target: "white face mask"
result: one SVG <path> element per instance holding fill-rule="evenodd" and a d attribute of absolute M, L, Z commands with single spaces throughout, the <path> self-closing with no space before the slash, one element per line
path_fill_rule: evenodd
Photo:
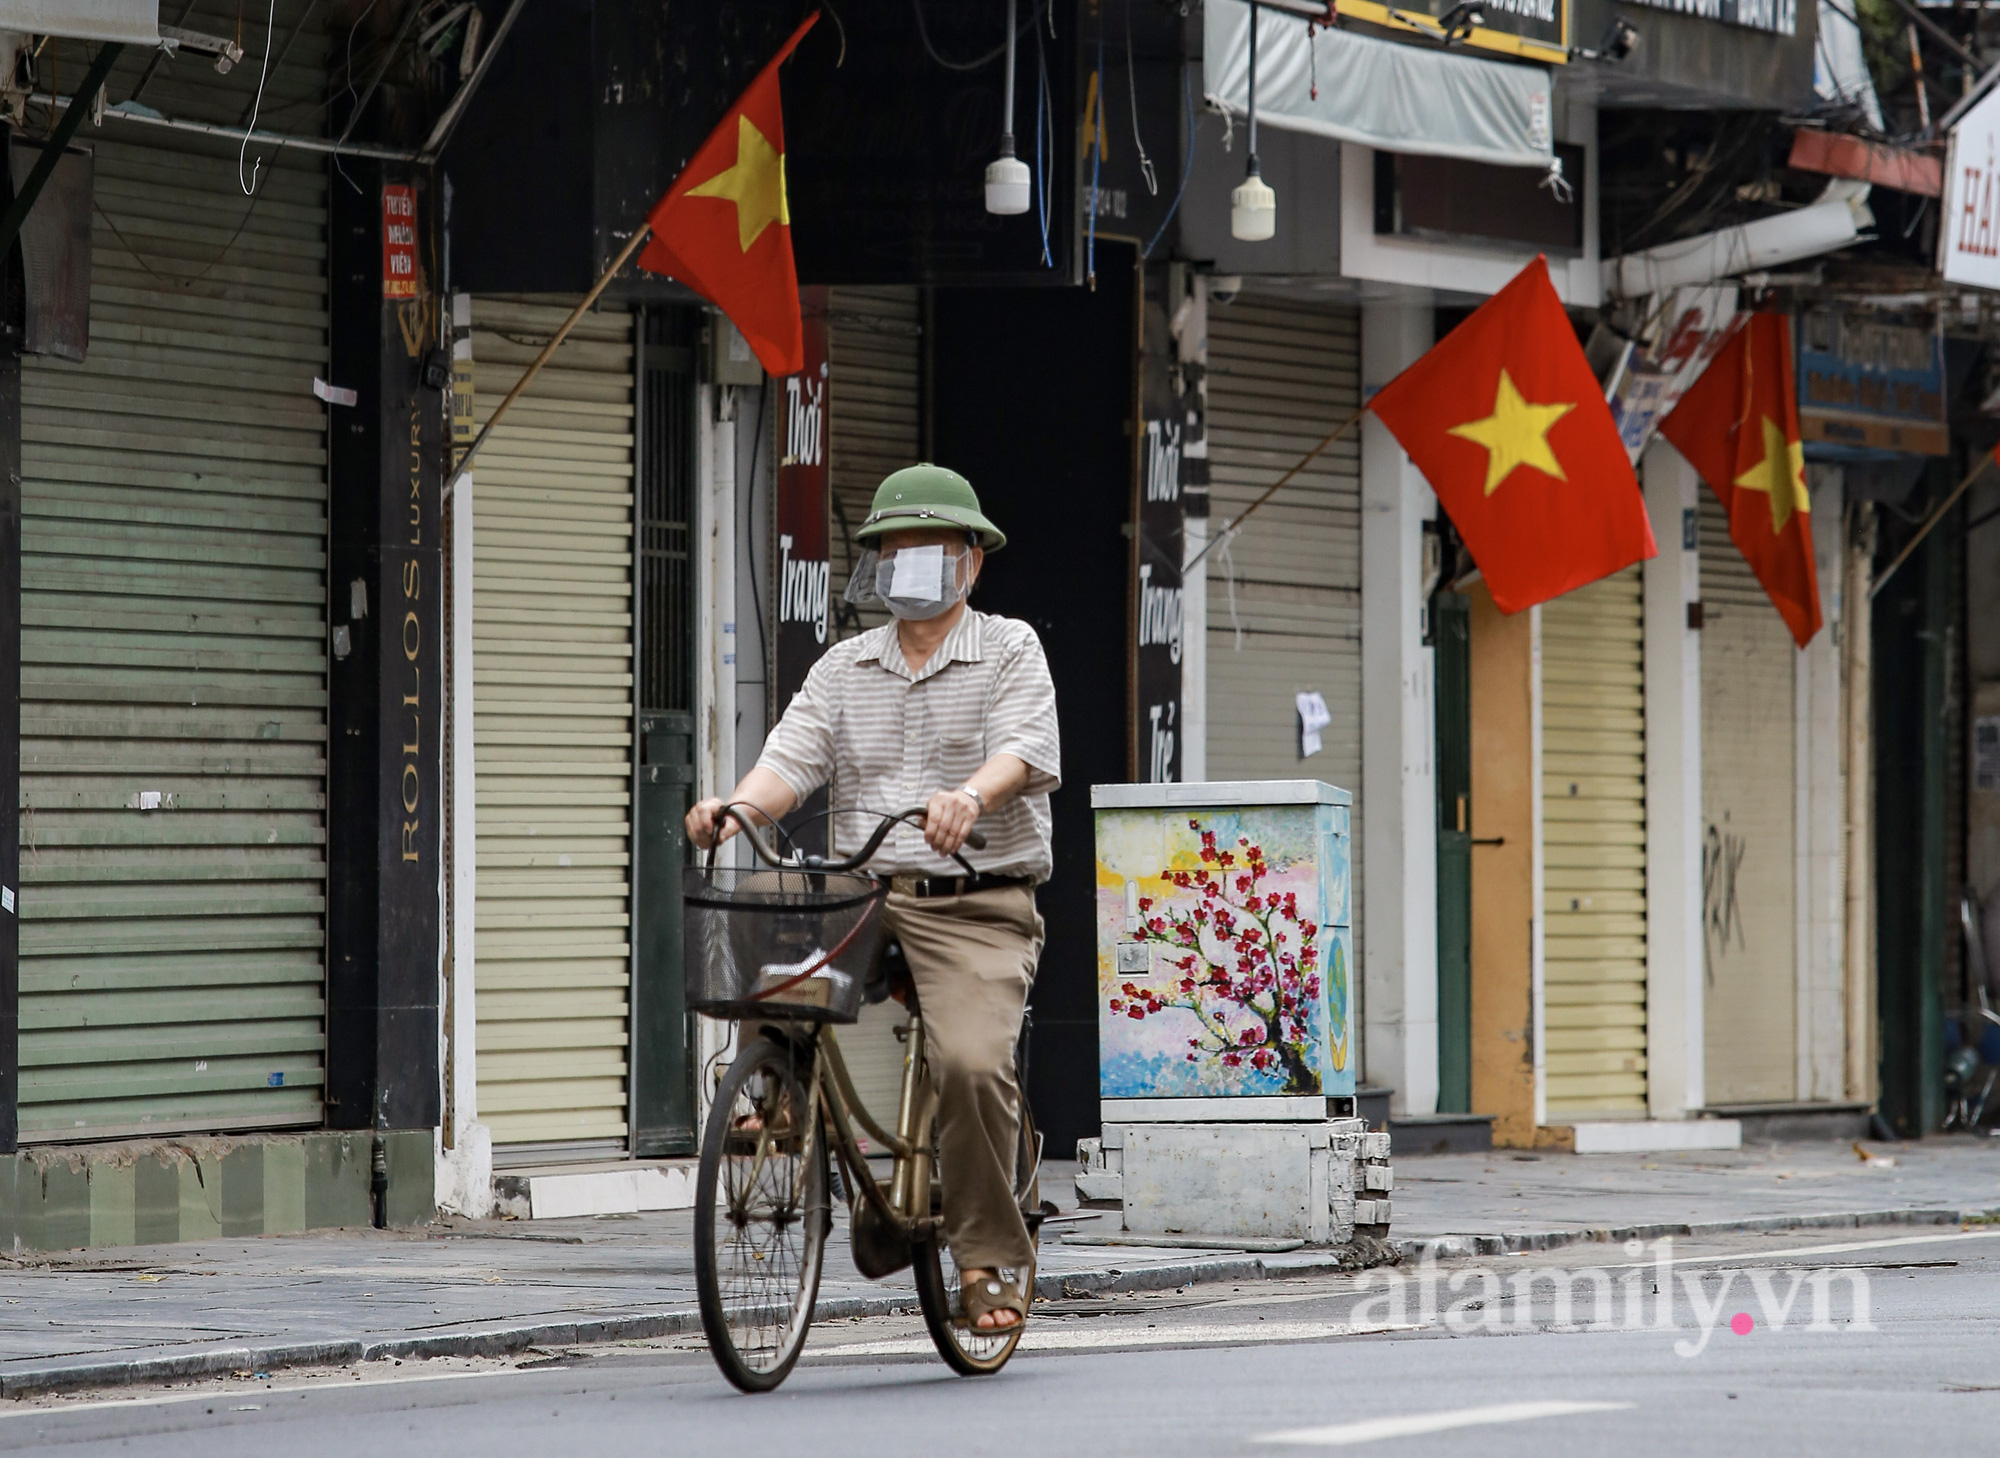
<path fill-rule="evenodd" d="M 882 601 L 892 614 L 901 619 L 924 620 L 943 614 L 965 597 L 971 585 L 970 553 L 963 550 L 950 551 L 938 544 L 903 548 L 880 556 L 873 552 L 865 553 L 857 563 L 845 595 L 851 602 Z"/>

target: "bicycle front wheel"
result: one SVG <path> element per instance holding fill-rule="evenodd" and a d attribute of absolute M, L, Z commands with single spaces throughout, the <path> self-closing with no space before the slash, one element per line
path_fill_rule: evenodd
<path fill-rule="evenodd" d="M 749 1040 L 722 1078 L 704 1133 L 695 1204 L 695 1260 L 701 1319 L 714 1358 L 726 1377 L 744 1392 L 770 1391 L 783 1382 L 802 1350 L 812 1317 L 831 1220 L 826 1142 L 811 1112 L 812 1052 L 766 1035 Z"/>

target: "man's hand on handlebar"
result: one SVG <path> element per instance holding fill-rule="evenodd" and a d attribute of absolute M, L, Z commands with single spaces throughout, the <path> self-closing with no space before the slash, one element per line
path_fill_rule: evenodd
<path fill-rule="evenodd" d="M 689 838 L 697 848 L 706 850 L 731 838 L 739 829 L 733 821 L 722 819 L 718 833 L 718 820 L 725 805 L 735 805 L 748 812 L 758 823 L 769 826 L 797 807 L 798 798 L 789 785 L 769 769 L 758 766 L 752 768 L 736 786 L 730 798 L 710 797 L 697 802 L 687 813 L 684 823 Z"/>
<path fill-rule="evenodd" d="M 962 848 L 980 813 L 978 804 L 971 796 L 958 789 L 933 793 L 926 805 L 924 835 L 926 843 L 939 856 L 952 856 Z"/>
<path fill-rule="evenodd" d="M 684 824 L 690 840 L 697 848 L 705 850 L 728 839 L 736 833 L 737 827 L 734 822 L 725 818 L 720 821 L 718 835 L 718 818 L 726 802 L 722 797 L 710 797 L 695 803 L 687 813 Z"/>

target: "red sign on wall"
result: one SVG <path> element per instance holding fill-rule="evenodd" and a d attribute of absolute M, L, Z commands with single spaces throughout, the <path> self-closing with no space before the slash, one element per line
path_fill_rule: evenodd
<path fill-rule="evenodd" d="M 776 426 L 777 464 L 773 519 L 775 551 L 770 680 L 774 717 L 786 710 L 810 669 L 832 643 L 828 428 L 829 416 L 828 291 L 823 285 L 801 288 L 804 364 L 799 373 L 772 381 L 780 408 Z M 821 789 L 786 822 L 798 848 L 823 855 L 827 848 L 826 789 Z"/>
<path fill-rule="evenodd" d="M 829 471 L 826 446 L 828 414 L 827 290 L 821 285 L 801 289 L 805 367 L 798 373 L 774 382 L 782 393 L 775 498 L 777 611 L 774 615 L 773 711 L 780 715 L 804 681 L 806 673 L 830 644 L 831 590 L 829 551 Z"/>
<path fill-rule="evenodd" d="M 417 265 L 415 190 L 411 185 L 385 185 L 382 190 L 383 226 L 383 296 L 390 299 L 414 299 L 417 295 L 418 270 Z"/>

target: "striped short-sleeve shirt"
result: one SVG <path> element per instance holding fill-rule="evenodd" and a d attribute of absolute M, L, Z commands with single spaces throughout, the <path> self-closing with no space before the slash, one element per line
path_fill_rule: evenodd
<path fill-rule="evenodd" d="M 816 663 L 767 740 L 758 764 L 779 776 L 802 799 L 831 781 L 833 804 L 848 810 L 894 812 L 924 803 L 933 793 L 962 786 L 981 765 L 1002 752 L 1026 762 L 1030 775 L 1021 795 L 978 819 L 987 847 L 962 853 L 978 871 L 1047 880 L 1052 868 L 1050 793 L 1060 784 L 1059 737 L 1053 685 L 1040 641 L 1027 622 L 967 610 L 920 670 L 913 673 L 904 659 L 893 622 L 837 644 Z M 899 826 L 884 843 L 870 870 L 897 875 L 962 875 L 958 863 L 932 853 L 915 827 Z M 842 814 L 834 818 L 834 846 L 858 846 L 880 822 L 873 815 Z"/>

